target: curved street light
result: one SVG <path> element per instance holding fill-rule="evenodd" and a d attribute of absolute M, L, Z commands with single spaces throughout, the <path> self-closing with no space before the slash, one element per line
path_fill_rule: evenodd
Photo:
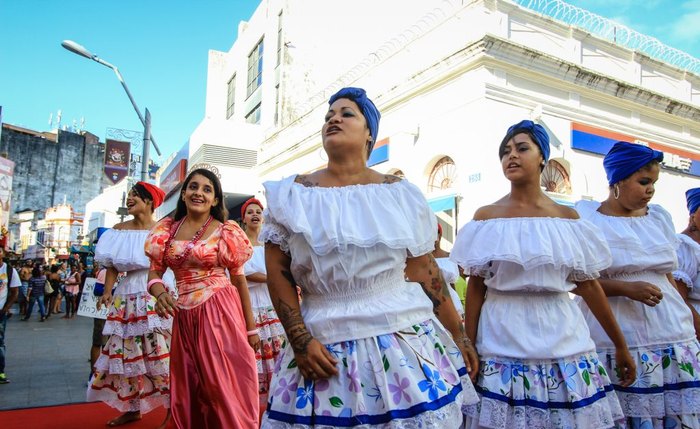
<path fill-rule="evenodd" d="M 121 74 L 116 66 L 100 58 L 81 45 L 71 40 L 64 40 L 61 44 L 64 48 L 76 54 L 92 60 L 113 70 L 124 89 L 141 122 L 144 127 L 144 138 L 142 158 L 142 163 L 141 180 L 146 181 L 148 174 L 149 150 L 151 142 L 159 157 L 161 153 L 157 145 L 150 132 L 150 113 L 148 109 L 144 109 L 146 113 L 145 118 L 141 113 Z"/>

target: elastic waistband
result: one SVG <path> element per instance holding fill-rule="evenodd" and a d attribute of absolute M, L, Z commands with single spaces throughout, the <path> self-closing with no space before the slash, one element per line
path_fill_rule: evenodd
<path fill-rule="evenodd" d="M 346 305 L 347 300 L 372 300 L 390 293 L 395 293 L 406 287 L 408 282 L 402 277 L 396 277 L 392 276 L 383 280 L 380 280 L 361 287 L 355 287 L 349 284 L 344 290 L 331 291 L 327 291 L 315 293 L 304 290 L 303 298 L 306 303 L 310 305 L 315 305 L 321 303 L 333 305 Z"/>
<path fill-rule="evenodd" d="M 568 293 L 570 293 L 566 291 L 540 290 L 509 290 L 507 291 L 489 288 L 487 290 L 487 295 L 507 296 L 520 297 L 529 297 L 533 298 L 542 297 L 565 296 L 568 298 Z"/>
<path fill-rule="evenodd" d="M 651 271 L 636 271 L 638 272 L 622 273 L 618 273 L 610 275 L 606 274 L 601 276 L 601 279 L 606 279 L 628 281 L 645 281 L 653 284 L 664 283 L 668 283 L 668 277 L 664 274 Z"/>

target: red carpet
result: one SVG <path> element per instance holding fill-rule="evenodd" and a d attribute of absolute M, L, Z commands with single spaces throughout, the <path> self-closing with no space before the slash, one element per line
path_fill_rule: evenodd
<path fill-rule="evenodd" d="M 34 429 L 98 429 L 107 428 L 106 422 L 120 415 L 120 412 L 101 402 L 85 403 L 22 409 L 6 411 L 0 411 L 0 428 L 7 429 L 21 428 Z M 154 429 L 162 422 L 166 414 L 166 410 L 161 407 L 143 416 L 141 420 L 121 426 L 118 428 L 131 429 Z M 171 424 L 168 428 L 175 428 Z"/>

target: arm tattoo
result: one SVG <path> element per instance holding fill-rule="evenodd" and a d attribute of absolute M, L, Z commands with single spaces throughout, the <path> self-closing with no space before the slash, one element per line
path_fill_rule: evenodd
<path fill-rule="evenodd" d="M 447 290 L 447 286 L 444 280 L 440 269 L 435 260 L 431 254 L 429 264 L 428 273 L 430 277 L 430 283 L 429 285 L 423 282 L 418 282 L 433 303 L 433 310 L 435 315 L 439 317 L 439 310 L 442 303 L 447 299 L 449 299 L 449 291 Z"/>
<path fill-rule="evenodd" d="M 388 174 L 389 175 L 384 175 L 383 185 L 384 184 L 389 184 L 398 182 L 402 180 L 400 177 L 394 175 Z"/>
<path fill-rule="evenodd" d="M 435 315 L 439 317 L 439 308 L 441 304 L 441 301 L 432 293 L 426 287 L 424 282 L 418 282 L 421 286 L 428 297 L 431 301 L 433 305 L 433 310 Z"/>
<path fill-rule="evenodd" d="M 305 326 L 300 310 L 296 309 L 279 299 L 278 299 L 276 308 L 278 308 L 277 314 L 284 327 L 291 345 L 295 353 L 300 354 L 306 354 L 308 345 L 313 338 Z"/>

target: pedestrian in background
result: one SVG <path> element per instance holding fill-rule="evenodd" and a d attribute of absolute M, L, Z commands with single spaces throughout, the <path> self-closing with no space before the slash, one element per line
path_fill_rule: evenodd
<path fill-rule="evenodd" d="M 19 275 L 16 270 L 3 261 L 4 255 L 4 249 L 0 246 L 0 384 L 5 384 L 10 382 L 5 373 L 5 356 L 6 352 L 5 343 L 5 332 L 7 319 L 11 316 L 10 310 L 17 298 L 21 281 Z"/>
<path fill-rule="evenodd" d="M 43 272 L 41 266 L 37 264 L 32 270 L 30 279 L 29 280 L 28 298 L 29 302 L 27 311 L 25 315 L 21 320 L 25 321 L 29 320 L 32 313 L 35 301 L 38 305 L 41 318 L 40 321 L 44 322 L 46 318 L 46 311 L 43 298 L 44 296 L 47 279 Z"/>
<path fill-rule="evenodd" d="M 19 303 L 20 315 L 26 315 L 26 310 L 27 310 L 29 294 L 28 290 L 29 286 L 29 279 L 31 278 L 33 265 L 31 261 L 27 260 L 23 265 L 19 272 L 21 283 L 19 294 Z"/>
<path fill-rule="evenodd" d="M 71 271 L 69 275 L 66 277 L 64 289 L 65 303 L 66 312 L 64 318 L 69 319 L 74 317 L 78 306 L 77 298 L 80 287 L 80 282 L 81 272 L 78 264 Z"/>

